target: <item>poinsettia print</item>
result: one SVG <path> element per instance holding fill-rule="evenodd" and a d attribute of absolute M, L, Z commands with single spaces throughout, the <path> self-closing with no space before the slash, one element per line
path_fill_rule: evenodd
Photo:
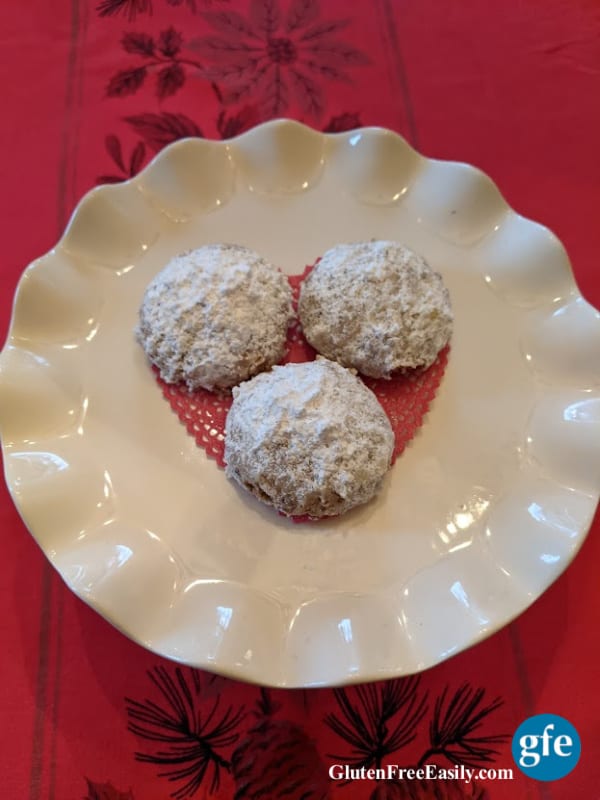
<path fill-rule="evenodd" d="M 220 86 L 224 103 L 238 103 L 251 91 L 260 101 L 264 116 L 277 116 L 283 114 L 294 101 L 306 117 L 317 119 L 323 114 L 325 102 L 323 84 L 328 81 L 351 82 L 350 70 L 370 63 L 368 56 L 338 35 L 349 26 L 350 19 L 323 19 L 320 0 L 292 0 L 285 6 L 278 0 L 250 0 L 248 14 L 244 15 L 231 9 L 206 11 L 201 14 L 216 33 L 192 40 L 189 44 L 209 66 L 204 71 L 205 76 Z"/>
<path fill-rule="evenodd" d="M 121 41 L 122 48 L 127 53 L 140 59 L 139 63 L 130 65 L 114 74 L 107 84 L 106 93 L 108 97 L 123 97 L 136 93 L 144 84 L 149 76 L 153 75 L 156 95 L 160 101 L 174 94 L 183 86 L 186 80 L 186 69 L 191 68 L 197 70 L 201 69 L 201 65 L 193 59 L 187 58 L 181 53 L 183 42 L 183 35 L 172 26 L 161 32 L 157 38 L 141 32 L 126 32 Z"/>

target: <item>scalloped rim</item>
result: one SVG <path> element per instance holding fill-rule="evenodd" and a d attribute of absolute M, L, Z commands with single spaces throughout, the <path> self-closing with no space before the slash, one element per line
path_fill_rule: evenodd
<path fill-rule="evenodd" d="M 600 314 L 582 299 L 562 244 L 549 230 L 514 213 L 489 177 L 470 165 L 424 158 L 395 133 L 375 127 L 337 134 L 322 134 L 296 122 L 275 119 L 223 143 L 191 138 L 178 141 L 161 151 L 139 175 L 119 185 L 95 187 L 79 202 L 57 246 L 28 267 L 18 284 L 7 342 L 0 358 L 0 410 L 2 414 L 5 475 L 12 497 L 25 523 L 70 588 L 131 639 L 162 655 L 239 679 L 276 686 L 336 685 L 410 674 L 432 666 L 494 633 L 527 608 L 565 570 L 586 537 L 598 499 L 600 448 L 588 431 L 600 424 L 600 379 L 596 356 L 600 339 Z M 50 496 L 66 471 L 43 450 L 15 454 L 4 433 L 13 426 L 24 437 L 34 406 L 26 398 L 41 391 L 48 399 L 48 423 L 63 430 L 64 389 L 44 373 L 42 362 L 61 329 L 51 310 L 40 324 L 28 305 L 40 289 L 38 271 L 42 268 L 43 290 L 69 308 L 77 306 L 78 278 L 69 283 L 73 297 L 60 294 L 66 276 L 100 275 L 99 260 L 119 275 L 109 250 L 98 259 L 90 259 L 88 238 L 103 248 L 103 225 L 121 225 L 118 203 L 132 215 L 122 232 L 120 261 L 141 246 L 149 214 L 171 213 L 157 207 L 165 172 L 178 176 L 184 200 L 172 212 L 178 221 L 216 209 L 241 175 L 252 193 L 294 194 L 317 186 L 329 160 L 349 195 L 370 206 L 407 205 L 413 217 L 437 238 L 470 251 L 485 247 L 490 269 L 483 277 L 491 290 L 531 325 L 521 339 L 522 354 L 532 370 L 531 380 L 538 392 L 523 457 L 530 466 L 521 476 L 547 503 L 534 521 L 544 534 L 539 541 L 535 524 L 525 542 L 497 533 L 495 518 L 517 519 L 504 498 L 495 499 L 500 507 L 469 546 L 449 551 L 400 586 L 390 585 L 374 593 L 322 592 L 294 607 L 276 596 L 231 579 L 194 581 L 182 592 L 202 583 L 202 603 L 214 591 L 230 596 L 234 613 L 234 624 L 201 619 L 193 656 L 186 648 L 167 614 L 154 627 L 139 615 L 139 597 L 119 584 L 109 568 L 85 588 L 76 576 L 78 549 L 62 554 L 39 521 L 39 510 L 21 498 L 25 483 L 39 485 L 38 504 L 56 514 Z M 131 539 L 164 560 L 165 551 L 175 566 L 167 570 L 178 593 L 182 567 L 166 545 L 149 544 L 140 531 L 131 529 Z M 185 169 L 191 156 L 206 170 L 208 188 L 200 200 L 186 183 Z M 100 513 L 118 562 L 120 550 L 106 508 L 118 505 L 107 478 Z M 233 638 L 244 639 L 249 620 L 238 609 L 246 606 L 260 621 L 247 639 L 249 658 L 234 656 Z M 383 629 L 394 639 L 380 662 L 369 661 L 368 648 L 379 648 Z M 531 567 L 539 553 L 546 536 L 557 551 L 542 569 Z M 330 663 L 338 627 L 349 652 Z M 76 321 L 93 339 L 96 313 Z M 14 458 L 34 455 L 20 478 Z M 90 228 L 88 220 L 98 221 L 97 201 L 105 205 L 106 218 Z M 519 558 L 532 569 L 531 579 L 519 573 Z M 71 433 L 83 421 L 69 410 Z M 26 333 L 36 324 L 44 346 Z M 375 617 L 382 623 L 372 636 L 366 632 Z M 540 342 L 540 325 L 553 349 Z M 105 592 L 107 575 L 117 589 Z M 253 636 L 261 654 L 252 657 Z M 230 652 L 219 655 L 224 640 Z M 430 626 L 431 639 L 420 632 Z M 220 161 L 212 170 L 208 160 Z"/>

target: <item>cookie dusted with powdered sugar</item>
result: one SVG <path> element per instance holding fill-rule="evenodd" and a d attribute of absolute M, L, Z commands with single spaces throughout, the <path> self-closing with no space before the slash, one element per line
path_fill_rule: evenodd
<path fill-rule="evenodd" d="M 319 358 L 315 361 L 278 366 L 233 389 L 234 399 L 226 421 L 225 459 L 227 476 L 262 500 L 288 515 L 306 515 L 317 517 L 337 515 L 368 501 L 378 492 L 391 462 L 394 445 L 394 436 L 389 420 L 375 396 L 353 372 L 327 359 Z"/>
<path fill-rule="evenodd" d="M 305 337 L 318 352 L 366 375 L 377 378 L 388 378 L 394 372 L 403 368 L 429 367 L 450 340 L 453 318 L 449 295 L 440 275 L 431 268 L 423 258 L 400 244 L 392 241 L 369 241 L 338 245 L 327 251 L 302 283 L 298 310 Z"/>
<path fill-rule="evenodd" d="M 293 317 L 291 289 L 285 276 L 274 266 L 250 249 L 235 244 L 211 244 L 176 257 L 149 283 L 143 298 L 136 335 L 151 362 L 159 369 L 161 377 L 169 383 L 184 382 L 189 389 L 225 390 L 279 362 L 284 355 L 288 325 Z"/>

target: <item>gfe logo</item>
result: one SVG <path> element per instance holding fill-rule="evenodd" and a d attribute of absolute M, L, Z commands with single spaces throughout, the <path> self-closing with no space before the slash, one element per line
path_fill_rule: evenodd
<path fill-rule="evenodd" d="M 573 725 L 567 720 L 557 715 L 549 714 L 542 714 L 528 718 L 517 728 L 512 741 L 512 754 L 516 763 L 523 773 L 539 781 L 553 781 L 564 777 L 572 771 L 580 758 L 581 746 L 579 735 Z"/>

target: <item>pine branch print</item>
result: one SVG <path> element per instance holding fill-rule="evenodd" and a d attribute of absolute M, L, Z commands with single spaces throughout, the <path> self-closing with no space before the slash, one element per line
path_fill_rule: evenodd
<path fill-rule="evenodd" d="M 126 698 L 129 731 L 149 744 L 147 749 L 135 752 L 136 760 L 160 767 L 159 776 L 166 777 L 175 787 L 170 795 L 177 800 L 192 797 L 205 782 L 210 793 L 216 792 L 220 785 L 222 771 L 229 771 L 230 763 L 223 751 L 235 744 L 239 736 L 238 727 L 245 714 L 244 708 L 223 707 L 220 695 L 203 703 L 202 686 L 197 670 L 176 667 L 172 671 L 161 665 L 148 673 L 158 699 L 146 698 L 142 701 Z"/>
<path fill-rule="evenodd" d="M 333 759 L 359 768 L 380 767 L 385 757 L 399 750 L 414 740 L 419 724 L 427 712 L 427 695 L 420 692 L 420 678 L 414 677 L 389 681 L 383 684 L 369 684 L 351 689 L 334 689 L 334 695 L 340 712 L 327 714 L 325 723 L 344 741 L 350 746 L 349 752 L 329 755 Z"/>
<path fill-rule="evenodd" d="M 430 748 L 422 757 L 420 763 L 424 763 L 434 755 L 443 755 L 451 762 L 472 767 L 480 767 L 492 761 L 499 752 L 497 745 L 504 743 L 509 737 L 505 734 L 490 734 L 482 735 L 481 729 L 487 717 L 499 708 L 504 702 L 498 697 L 484 705 L 485 692 L 483 688 L 475 689 L 467 684 L 464 684 L 450 696 L 448 686 L 436 701 L 432 720 L 429 727 Z"/>

